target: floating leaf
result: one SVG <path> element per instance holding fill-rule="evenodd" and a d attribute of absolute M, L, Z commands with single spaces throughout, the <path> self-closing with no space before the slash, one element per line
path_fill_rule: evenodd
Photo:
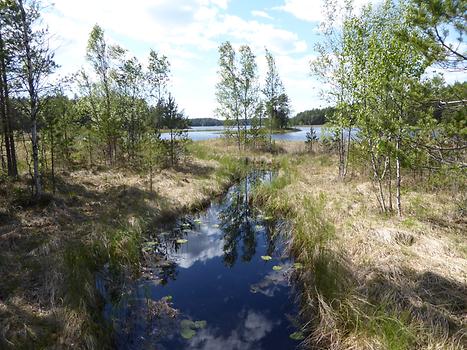
<path fill-rule="evenodd" d="M 301 332 L 295 332 L 291 334 L 290 333 L 289 337 L 294 340 L 300 341 L 304 339 L 305 339 L 305 337 L 303 333 Z"/>
<path fill-rule="evenodd" d="M 293 267 L 296 269 L 302 269 L 304 268 L 303 264 L 299 263 L 294 263 Z"/>
<path fill-rule="evenodd" d="M 261 256 L 261 259 L 265 261 L 269 261 L 273 258 L 271 256 L 265 255 L 266 256 Z"/>
<path fill-rule="evenodd" d="M 186 228 L 184 229 L 188 228 L 191 228 L 191 225 L 188 223 L 183 223 L 182 225 L 181 223 L 181 228 Z"/>
<path fill-rule="evenodd" d="M 164 297 L 161 299 L 167 302 L 171 302 L 173 299 L 174 298 L 170 295 Z"/>
<path fill-rule="evenodd" d="M 196 219 L 195 218 L 194 223 L 199 224 L 203 223 L 202 222 L 200 219 Z"/>
<path fill-rule="evenodd" d="M 182 328 L 180 331 L 181 336 L 185 339 L 189 340 L 190 339 L 194 336 L 196 335 L 196 331 L 195 331 L 190 328 Z"/>
<path fill-rule="evenodd" d="M 273 220 L 273 217 L 269 216 L 265 216 L 264 219 L 264 220 L 268 221 Z"/>
<path fill-rule="evenodd" d="M 180 322 L 181 329 L 182 328 L 186 328 L 190 329 L 191 328 L 195 328 L 195 322 L 192 322 L 194 321 L 187 319 L 185 319 Z"/>
<path fill-rule="evenodd" d="M 282 270 L 283 267 L 278 265 L 274 265 L 276 266 L 273 266 L 273 270 L 275 271 L 279 271 Z"/>
<path fill-rule="evenodd" d="M 263 229 L 263 226 L 259 225 L 256 225 L 255 228 L 256 231 L 259 231 Z"/>
<path fill-rule="evenodd" d="M 194 324 L 195 328 L 198 329 L 204 329 L 207 325 L 207 321 L 203 320 L 199 321 L 195 321 Z"/>
<path fill-rule="evenodd" d="M 178 239 L 176 242 L 179 244 L 184 244 L 188 242 L 188 240 L 184 239 Z"/>

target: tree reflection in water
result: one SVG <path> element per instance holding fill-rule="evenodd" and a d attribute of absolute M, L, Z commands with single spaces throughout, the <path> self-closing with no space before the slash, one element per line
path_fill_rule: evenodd
<path fill-rule="evenodd" d="M 255 171 L 243 181 L 241 185 L 234 187 L 229 195 L 226 205 L 222 208 L 219 214 L 224 241 L 224 262 L 226 266 L 232 267 L 237 260 L 239 252 L 239 244 L 242 248 L 242 260 L 248 262 L 255 255 L 257 242 L 256 237 L 256 230 L 264 227 L 259 225 L 257 218 L 259 214 L 254 207 L 250 207 L 250 198 L 251 190 L 263 181 L 271 179 L 272 173 L 264 171 Z M 274 249 L 274 242 L 268 242 L 271 249 L 267 249 L 272 253 Z"/>

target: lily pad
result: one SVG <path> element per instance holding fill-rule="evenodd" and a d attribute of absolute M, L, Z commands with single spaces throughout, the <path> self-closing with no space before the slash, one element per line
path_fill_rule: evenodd
<path fill-rule="evenodd" d="M 304 268 L 303 264 L 299 263 L 294 263 L 293 267 L 296 269 L 302 269 Z"/>
<path fill-rule="evenodd" d="M 188 340 L 192 338 L 196 335 L 196 331 L 195 331 L 190 328 L 181 328 L 180 333 L 183 338 Z"/>
<path fill-rule="evenodd" d="M 188 242 L 188 240 L 184 239 L 178 239 L 176 242 L 179 244 L 184 244 Z"/>
<path fill-rule="evenodd" d="M 301 332 L 295 332 L 291 334 L 290 333 L 289 337 L 294 340 L 300 341 L 305 339 L 305 337 L 303 333 Z"/>
<path fill-rule="evenodd" d="M 194 329 L 202 329 L 206 327 L 207 323 L 205 320 L 195 321 L 195 322 L 191 320 L 187 319 L 185 319 L 180 322 L 180 333 L 183 338 L 188 340 L 192 338 L 196 334 L 196 330 Z"/>
<path fill-rule="evenodd" d="M 191 328 L 195 328 L 195 322 L 192 322 L 194 321 L 187 319 L 185 319 L 180 322 L 181 329 L 182 328 L 186 328 L 190 329 Z"/>
<path fill-rule="evenodd" d="M 269 261 L 273 258 L 271 256 L 265 255 L 266 256 L 261 256 L 261 259 L 265 261 Z"/>
<path fill-rule="evenodd" d="M 203 320 L 199 321 L 195 321 L 194 323 L 194 327 L 197 329 L 204 329 L 207 325 L 207 321 Z"/>
<path fill-rule="evenodd" d="M 275 271 L 279 271 L 282 270 L 283 267 L 278 265 L 274 265 L 276 266 L 273 266 L 273 270 Z"/>

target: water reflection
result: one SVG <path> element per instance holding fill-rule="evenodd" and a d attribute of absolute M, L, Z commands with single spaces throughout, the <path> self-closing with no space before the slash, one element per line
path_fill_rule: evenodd
<path fill-rule="evenodd" d="M 262 314 L 253 310 L 250 310 L 246 312 L 241 312 L 240 317 L 242 320 L 238 328 L 232 330 L 227 336 L 219 335 L 215 329 L 209 328 L 204 330 L 195 336 L 190 342 L 190 348 L 204 350 L 237 350 L 242 349 L 246 350 L 253 349 L 258 349 L 258 343 L 270 333 L 275 326 L 280 326 L 281 322 L 280 320 L 273 321 Z"/>
<path fill-rule="evenodd" d="M 289 285 L 288 272 L 292 263 L 282 258 L 283 246 L 278 235 L 271 235 L 267 220 L 250 205 L 251 190 L 260 182 L 271 180 L 272 172 L 257 171 L 237 186 L 233 186 L 221 201 L 214 202 L 201 214 L 182 218 L 159 235 L 155 235 L 154 242 L 148 242 L 148 261 L 152 261 L 146 269 L 151 272 L 135 283 L 128 285 L 128 290 L 118 303 L 106 305 L 106 317 L 112 320 L 115 335 L 116 349 L 142 349 L 146 348 L 169 349 L 294 349 L 298 344 L 288 337 L 295 330 L 287 315 L 295 309 Z M 261 255 L 271 255 L 272 261 L 262 261 Z M 282 270 L 276 271 L 271 268 L 276 265 L 282 266 Z"/>

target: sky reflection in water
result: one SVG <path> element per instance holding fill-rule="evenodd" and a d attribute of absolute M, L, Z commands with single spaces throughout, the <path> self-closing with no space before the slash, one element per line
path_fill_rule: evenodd
<path fill-rule="evenodd" d="M 249 193 L 254 184 L 271 178 L 271 172 L 255 172 L 248 179 L 237 186 L 233 186 L 222 200 L 214 203 L 200 215 L 183 218 L 163 235 L 156 254 L 167 258 L 167 266 L 158 272 L 159 282 L 152 279 L 141 279 L 128 288 L 127 294 L 115 305 L 107 305 L 107 315 L 114 323 L 116 347 L 120 349 L 201 349 L 226 350 L 295 349 L 299 344 L 288 336 L 297 330 L 292 324 L 297 312 L 288 280 L 292 269 L 290 260 L 282 259 L 283 245 L 279 239 L 272 239 L 268 224 L 262 215 L 249 206 Z M 168 296 L 172 298 L 173 307 L 181 312 L 177 318 L 148 316 L 150 301 L 156 301 Z M 181 321 L 185 319 L 196 321 L 206 321 L 206 327 L 195 330 L 195 335 L 190 339 L 184 339 L 180 334 Z M 274 258 L 266 262 L 260 258 L 268 254 Z M 271 268 L 276 265 L 282 265 L 282 271 L 275 271 Z M 185 244 L 175 243 L 179 239 L 187 239 Z"/>

